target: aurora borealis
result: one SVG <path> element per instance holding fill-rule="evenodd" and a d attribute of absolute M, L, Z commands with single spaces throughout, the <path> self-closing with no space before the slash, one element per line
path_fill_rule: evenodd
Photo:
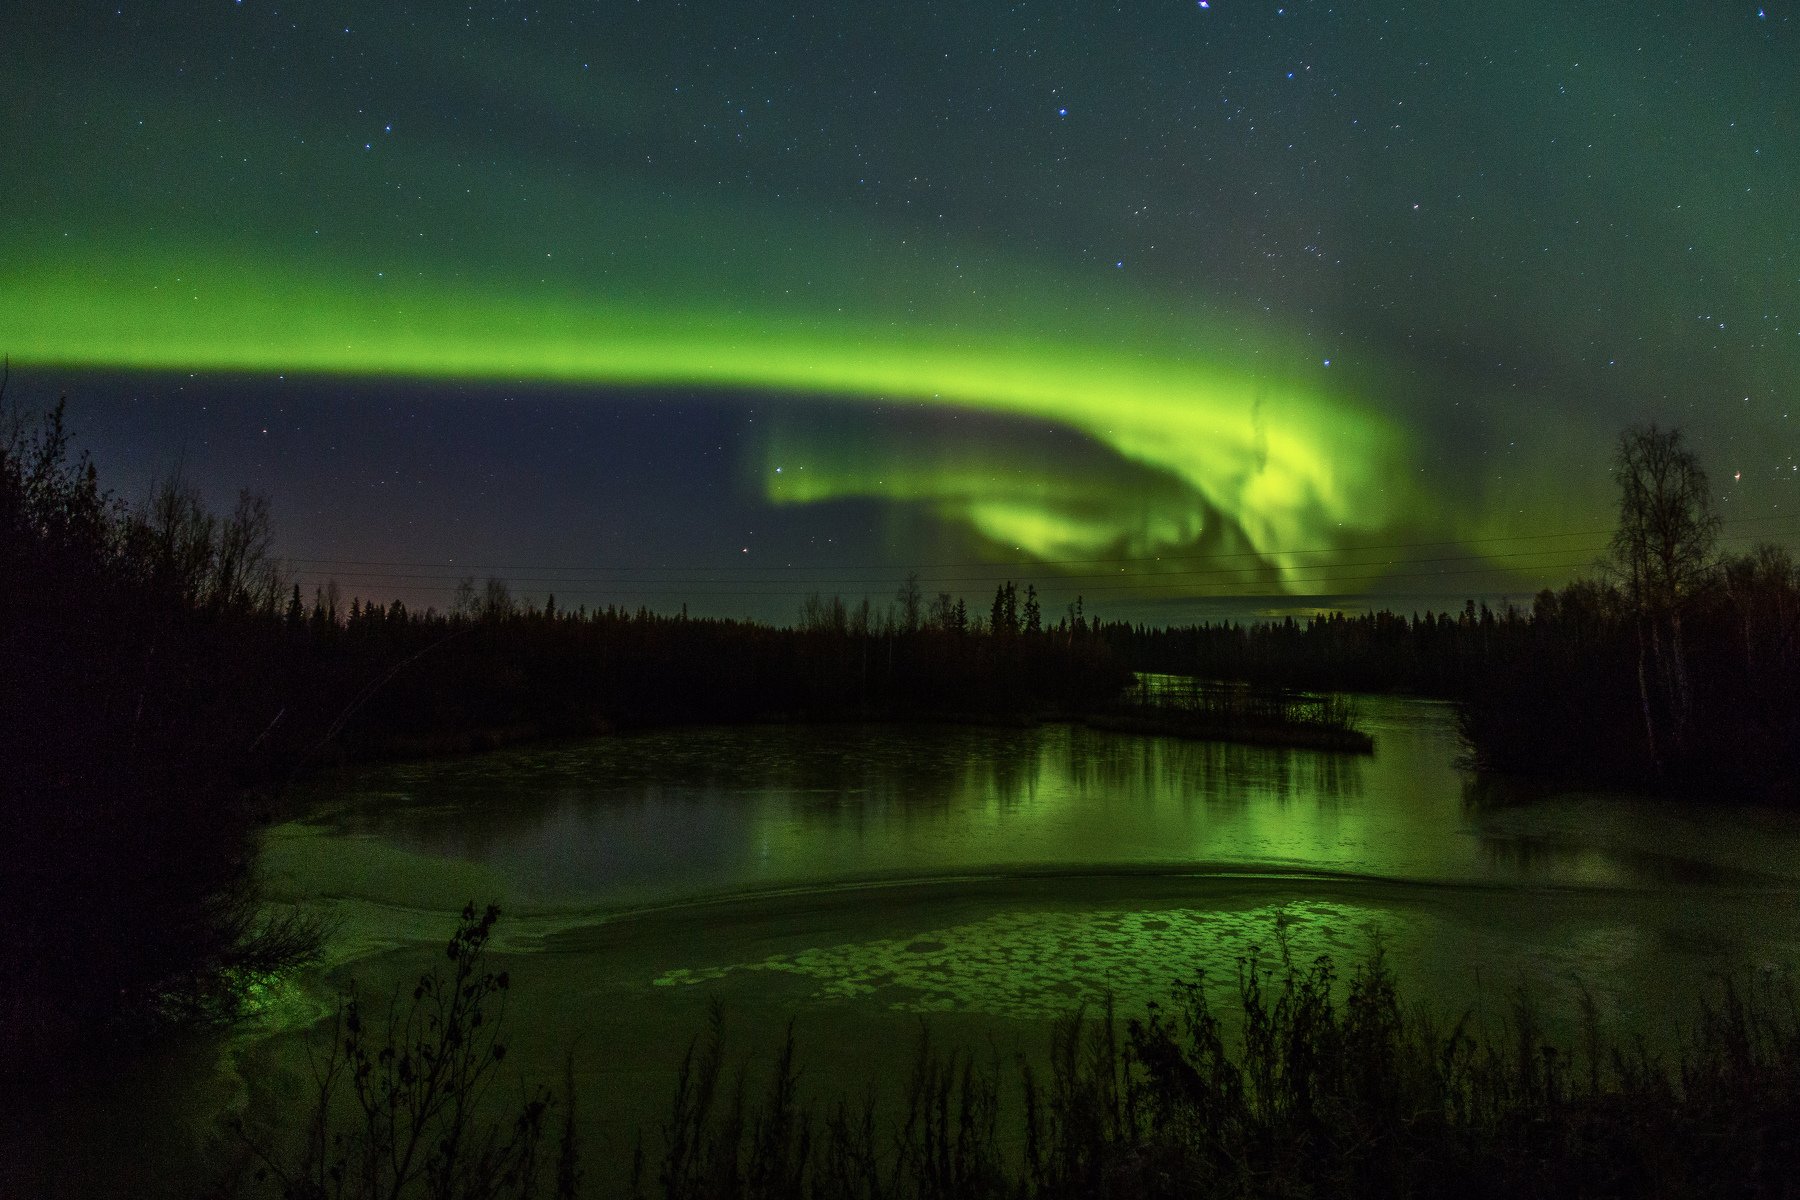
<path fill-rule="evenodd" d="M 522 591 L 673 598 L 782 616 L 808 586 L 885 594 L 911 566 L 953 591 L 992 564 L 1061 592 L 1110 590 L 1167 606 L 1198 598 L 1525 594 L 1587 565 L 1611 519 L 1610 445 L 1626 423 L 1679 423 L 1710 468 L 1730 538 L 1800 538 L 1800 452 L 1789 415 L 1800 368 L 1800 254 L 1791 201 L 1800 191 L 1800 29 L 1785 6 L 1197 3 L 780 7 L 757 3 L 380 5 L 244 2 L 17 6 L 0 19 L 12 62 L 2 81 L 10 162 L 0 200 L 0 345 L 28 402 L 66 391 L 103 464 L 181 468 L 209 490 L 264 489 L 282 517 L 281 546 L 303 569 L 439 602 L 458 572 L 524 564 Z"/>

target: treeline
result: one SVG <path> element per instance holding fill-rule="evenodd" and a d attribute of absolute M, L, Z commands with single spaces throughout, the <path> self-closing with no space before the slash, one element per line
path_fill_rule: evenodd
<path fill-rule="evenodd" d="M 552 596 L 542 607 L 517 605 L 502 582 L 492 580 L 476 601 L 445 613 L 353 602 L 340 620 L 318 596 L 309 608 L 292 595 L 279 635 L 287 656 L 313 672 L 311 710 L 324 712 L 340 695 L 352 698 L 335 720 L 335 743 L 346 753 L 378 755 L 479 747 L 510 738 L 694 723 L 895 719 L 1026 719 L 1085 711 L 1117 696 L 1130 680 L 1105 643 L 1086 628 L 995 636 L 921 619 L 918 624 L 835 598 L 811 602 L 796 628 L 623 609 L 558 609 Z"/>
<path fill-rule="evenodd" d="M 1630 579 L 1629 564 L 1538 594 L 1528 608 L 1491 609 L 1471 602 L 1459 613 L 1329 615 L 1255 625 L 1219 624 L 1160 629 L 1109 623 L 1098 634 L 1131 668 L 1321 691 L 1395 691 L 1454 700 L 1472 761 L 1480 769 L 1614 786 L 1678 788 L 1682 793 L 1785 803 L 1800 801 L 1800 570 L 1785 549 L 1765 545 L 1735 556 L 1708 555 L 1672 599 Z"/>
<path fill-rule="evenodd" d="M 1642 785 L 1666 784 L 1723 797 L 1794 803 L 1800 796 L 1800 574 L 1786 551 L 1766 546 L 1716 563 L 1705 583 L 1665 611 L 1634 600 L 1631 588 L 1606 580 L 1584 580 L 1539 596 L 1528 619 L 1515 620 L 1460 705 L 1463 730 L 1479 766 L 1492 770 Z"/>
<path fill-rule="evenodd" d="M 1461 696 L 1482 673 L 1497 644 L 1524 618 L 1515 608 L 1498 611 L 1470 600 L 1460 613 L 1398 614 L 1387 610 L 1355 614 L 1335 613 L 1254 623 L 1221 622 L 1161 628 L 1120 622 L 1103 624 L 1098 632 L 1113 651 L 1134 671 L 1159 672 L 1314 691 L 1399 692 L 1450 699 Z"/>

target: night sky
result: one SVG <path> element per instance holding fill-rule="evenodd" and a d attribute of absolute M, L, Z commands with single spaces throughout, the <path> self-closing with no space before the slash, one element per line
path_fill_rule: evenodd
<path fill-rule="evenodd" d="M 1376 605 L 1459 607 L 1464 595 L 1521 599 L 1592 565 L 1613 519 L 1612 446 L 1632 422 L 1679 424 L 1710 472 L 1729 547 L 1800 541 L 1800 9 L 1783 4 L 1170 2 L 776 6 L 763 3 L 61 3 L 6 5 L 0 78 L 0 350 L 13 358 L 10 398 L 40 406 L 67 392 L 75 431 L 128 500 L 176 468 L 222 509 L 242 486 L 272 499 L 280 549 L 306 583 L 442 606 L 460 574 L 502 574 L 527 596 L 789 619 L 810 588 L 887 601 L 908 568 L 981 609 L 997 575 L 1037 581 L 1054 613 L 1078 592 L 1100 613 L 1174 619 Z"/>

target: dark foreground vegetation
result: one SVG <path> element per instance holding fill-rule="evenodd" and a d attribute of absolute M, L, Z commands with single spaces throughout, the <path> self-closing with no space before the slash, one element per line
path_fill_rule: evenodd
<path fill-rule="evenodd" d="M 315 1101 L 301 1121 L 251 1129 L 239 1118 L 218 1194 L 270 1193 L 288 1200 L 374 1200 L 415 1196 L 464 1200 L 576 1196 L 581 1183 L 572 1085 L 559 1096 L 543 1085 L 505 1091 L 520 1098 L 496 1109 L 494 1102 L 506 1049 L 503 1030 L 510 982 L 507 972 L 490 970 L 485 951 L 500 910 L 491 904 L 479 917 L 472 903 L 445 947 L 450 967 L 422 973 L 407 1002 L 398 997 L 368 1013 L 354 994 L 344 997 L 314 1068 Z"/>
<path fill-rule="evenodd" d="M 1571 1044 L 1555 1042 L 1523 997 L 1499 1028 L 1440 1022 L 1404 1001 L 1379 949 L 1342 980 L 1329 958 L 1298 964 L 1282 953 L 1240 962 L 1228 1010 L 1216 1011 L 1203 978 L 1174 986 L 1169 1004 L 1120 1021 L 1109 1008 L 1060 1022 L 1040 1064 L 1011 1064 L 938 1049 L 923 1026 L 910 1072 L 856 1101 L 816 1097 L 805 1088 L 793 1032 L 768 1064 L 733 1062 L 718 1019 L 679 1065 L 666 1121 L 641 1140 L 630 1191 L 667 1200 L 960 1200 L 1203 1197 L 1779 1197 L 1800 1194 L 1800 999 L 1789 977 L 1765 974 L 1708 994 L 1679 1050 L 1666 1055 L 1611 1040 L 1590 1005 Z M 322 1050 L 317 1103 L 302 1123 L 243 1134 L 231 1191 L 295 1198 L 399 1196 L 486 1197 L 575 1196 L 600 1168 L 580 1161 L 571 1089 L 496 1089 L 507 979 L 483 960 L 495 912 L 470 909 L 450 944 L 450 973 L 432 972 L 383 1019 L 346 1000 Z M 484 1107 L 483 1095 L 524 1097 Z"/>
<path fill-rule="evenodd" d="M 264 612 L 270 607 L 267 509 L 248 496 L 224 522 L 205 514 L 189 490 L 170 485 L 142 510 L 128 511 L 102 491 L 92 468 L 71 453 L 59 409 L 33 430 L 15 421 L 0 430 L 0 724 L 5 743 L 0 802 L 0 1059 L 17 1075 L 62 1078 L 74 1047 L 111 1052 L 104 1039 L 169 1023 L 230 1017 L 255 979 L 308 957 L 314 933 L 296 918 L 264 913 L 253 883 L 254 840 L 248 796 L 267 782 L 285 728 L 283 706 L 248 693 L 254 674 L 280 670 L 268 657 Z"/>
<path fill-rule="evenodd" d="M 923 1032 L 912 1072 L 899 1086 L 897 1120 L 880 1122 L 874 1102 L 814 1107 L 801 1099 L 792 1038 L 779 1050 L 772 1081 L 753 1101 L 728 1076 L 718 1038 L 684 1062 L 655 1165 L 637 1171 L 635 1193 L 678 1200 L 734 1197 L 949 1198 L 1399 1197 L 1778 1197 L 1800 1191 L 1800 1010 L 1791 987 L 1727 988 L 1707 1004 L 1686 1046 L 1672 1058 L 1609 1043 L 1594 1022 L 1577 1050 L 1552 1043 L 1523 1004 L 1503 1032 L 1440 1025 L 1401 1002 L 1393 977 L 1377 954 L 1341 985 L 1330 960 L 1242 964 L 1237 982 L 1239 1037 L 1228 1037 L 1199 980 L 1175 986 L 1170 1005 L 1121 1022 L 1110 1011 L 1067 1019 L 1054 1034 L 1047 1067 L 1008 1066 L 937 1051 Z"/>

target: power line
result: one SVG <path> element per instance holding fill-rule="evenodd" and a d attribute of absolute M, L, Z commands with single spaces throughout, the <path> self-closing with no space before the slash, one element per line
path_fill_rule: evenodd
<path fill-rule="evenodd" d="M 1550 553 L 1587 555 L 1598 551 L 1602 546 L 1512 551 L 1480 555 L 1472 554 L 1413 559 L 1393 559 L 1346 563 L 1301 565 L 1293 570 L 1340 570 L 1390 566 L 1408 566 L 1468 562 L 1484 562 Z M 557 576 L 507 575 L 507 583 L 590 583 L 622 586 L 651 585 L 731 585 L 787 582 L 791 580 L 732 577 L 682 579 L 660 576 L 636 579 Z M 469 575 L 465 572 L 445 574 L 391 574 L 384 572 L 354 571 L 332 573 L 333 578 L 392 580 L 429 580 L 453 585 Z M 1160 580 L 1242 574 L 1255 568 L 1245 567 L 1191 568 L 1168 571 L 1135 570 L 1134 576 Z M 1005 564 L 975 576 L 921 576 L 920 583 L 984 583 L 1014 569 Z M 844 586 L 888 586 L 905 580 L 887 576 L 871 579 L 835 578 L 825 581 Z M 1061 572 L 1052 577 L 1058 581 L 1089 579 L 1115 579 L 1126 570 L 1122 568 L 1117 572 Z M 1573 563 L 1540 565 L 1577 565 Z"/>
<path fill-rule="evenodd" d="M 969 567 L 995 571 L 1015 567 L 1025 569 L 1060 566 L 1207 561 L 1248 558 L 1263 561 L 1278 557 L 1484 545 L 1578 537 L 1611 536 L 1612 529 L 1585 529 L 1531 534 L 1402 543 L 1372 543 L 1352 546 L 1286 550 L 1276 548 L 1235 552 L 1024 560 L 1007 564 L 968 559 L 922 564 L 839 564 L 812 566 L 781 564 L 745 566 L 743 570 L 828 572 L 832 571 L 945 570 Z M 718 571 L 725 568 L 721 564 L 688 567 L 665 564 L 580 564 L 572 565 L 456 564 L 457 572 L 492 574 L 541 571 L 592 573 L 607 572 L 636 573 L 659 571 Z M 342 559 L 325 557 L 285 557 L 288 564 L 322 567 L 450 568 L 448 563 L 393 560 Z M 1800 520 L 1800 513 L 1725 520 L 1724 527 Z"/>
<path fill-rule="evenodd" d="M 1410 543 L 1377 543 L 1346 547 L 1306 549 L 1287 551 L 1277 549 L 1186 554 L 1020 560 L 1015 563 L 996 563 L 975 559 L 908 565 L 908 570 L 958 569 L 964 567 L 1028 567 L 1101 564 L 1170 562 L 1248 558 L 1261 560 L 1280 555 L 1304 555 L 1459 546 L 1595 535 L 1609 532 L 1604 529 L 1502 537 Z M 569 565 L 466 564 L 460 568 L 466 571 L 504 571 L 631 572 L 654 570 L 689 571 L 718 570 L 720 565 L 695 566 L 599 564 Z M 446 567 L 445 563 L 387 560 L 358 560 L 296 557 L 285 560 L 296 563 L 397 567 Z M 856 571 L 893 569 L 893 564 L 838 564 L 811 566 L 776 564 L 753 569 L 811 571 Z"/>
<path fill-rule="evenodd" d="M 704 591 L 666 587 L 607 587 L 592 586 L 559 589 L 564 597 L 678 597 L 686 599 L 788 598 L 797 599 L 820 594 L 819 589 L 770 591 L 735 589 Z M 1331 595 L 1344 594 L 1345 585 L 1375 581 L 1390 582 L 1403 579 L 1445 580 L 1473 576 L 1490 576 L 1495 572 L 1487 568 L 1469 568 L 1460 570 L 1395 574 L 1384 573 L 1355 576 L 1321 576 L 1288 580 L 1284 582 L 1338 585 L 1336 590 L 1320 594 Z M 1196 592 L 1194 583 L 1126 581 L 1085 585 L 1079 589 L 1082 594 L 1121 592 L 1137 594 L 1165 591 Z M 446 585 L 400 584 L 383 591 L 442 595 L 456 590 Z M 1194 594 L 1195 599 L 1269 595 L 1291 600 L 1302 598 L 1294 594 L 1251 590 L 1236 594 L 1217 591 Z M 1544 564 L 1517 569 L 1522 572 L 1565 570 L 1574 564 Z M 1268 586 L 1260 581 L 1219 583 L 1220 588 L 1252 588 Z M 1511 591 L 1516 589 L 1485 589 Z M 1139 578 L 1159 579 L 1153 576 Z"/>

